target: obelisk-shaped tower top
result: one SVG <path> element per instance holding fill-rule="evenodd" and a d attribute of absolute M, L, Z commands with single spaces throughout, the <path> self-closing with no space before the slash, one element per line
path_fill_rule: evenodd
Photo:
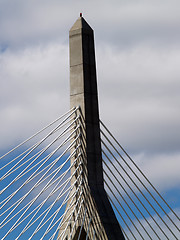
<path fill-rule="evenodd" d="M 82 16 L 82 14 L 80 14 L 80 16 L 76 21 L 72 27 L 71 26 L 70 32 L 78 29 L 86 29 L 92 31 L 93 31 L 93 30 Z"/>

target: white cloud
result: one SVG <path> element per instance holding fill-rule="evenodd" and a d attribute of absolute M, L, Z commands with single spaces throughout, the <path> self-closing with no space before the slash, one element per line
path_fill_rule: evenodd
<path fill-rule="evenodd" d="M 162 191 L 166 189 L 167 190 L 173 188 L 177 188 L 179 187 L 180 179 L 179 171 L 180 165 L 179 158 L 180 160 L 180 153 L 169 154 L 163 154 L 157 155 L 159 154 L 152 156 L 153 155 L 148 156 L 148 155 L 142 153 L 137 156 L 134 156 L 134 158 L 138 164 L 138 165 L 142 171 L 157 189 Z"/>
<path fill-rule="evenodd" d="M 9 44 L 13 46 L 20 46 L 34 43 L 48 41 L 51 39 L 60 38 L 67 42 L 67 37 L 66 35 L 74 20 L 79 14 L 79 12 L 83 12 L 85 17 L 96 30 L 96 37 L 102 42 L 110 42 L 119 46 L 132 45 L 147 42 L 157 42 L 158 39 L 160 45 L 166 43 L 174 42 L 178 43 L 179 31 L 179 1 L 175 0 L 157 1 L 153 1 L 149 2 L 140 0 L 141 1 L 102 1 L 98 0 L 99 4 L 95 1 L 85 2 L 81 0 L 75 2 L 71 0 L 65 2 L 54 0 L 40 0 L 36 1 L 30 0 L 25 1 L 20 0 L 12 1 L 0 1 L 1 7 L 0 23 L 1 33 L 0 42 L 4 44 Z"/>
<path fill-rule="evenodd" d="M 3 143 L 1 144 L 1 148 L 23 139 L 54 119 L 59 116 L 69 108 L 68 91 L 68 51 L 67 47 L 57 43 L 54 43 L 44 46 L 31 47 L 27 49 L 16 52 L 8 51 L 2 54 L 0 59 L 1 65 L 0 69 L 1 87 L 0 91 L 1 99 L 1 136 L 3 139 Z"/>
<path fill-rule="evenodd" d="M 127 146 L 130 151 L 170 151 L 179 150 L 180 127 L 179 125 L 180 121 L 179 102 L 180 104 L 179 94 L 180 84 L 179 80 L 180 74 L 179 67 L 180 55 L 180 51 L 175 49 L 163 49 L 142 46 L 137 48 L 119 52 L 112 48 L 100 48 L 98 51 L 98 75 L 100 102 L 101 119 L 110 126 L 113 132 L 120 140 L 123 145 Z"/>
<path fill-rule="evenodd" d="M 177 227 L 179 224 L 179 220 L 174 216 L 172 212 L 170 212 L 169 215 L 173 222 L 175 223 L 173 224 L 166 216 L 163 216 L 163 220 L 166 222 L 167 226 L 165 226 L 163 222 L 155 215 L 153 215 L 154 221 L 151 217 L 145 219 L 150 223 L 150 224 L 152 228 L 151 229 L 148 223 L 143 219 L 140 220 L 142 224 L 153 239 L 155 239 L 157 238 L 156 234 L 158 235 L 160 239 L 164 239 L 166 234 L 169 239 L 175 238 L 174 237 L 170 231 L 171 230 L 176 237 L 177 238 L 179 239 L 180 235 L 179 231 L 177 229 L 174 225 L 175 224 Z M 134 223 L 137 226 L 141 233 L 144 238 L 148 237 L 147 236 L 147 235 L 140 225 L 136 220 Z M 139 235 L 137 232 L 138 231 L 133 231 L 134 234 L 138 239 Z M 176 212 L 179 213 L 180 209 L 172 209 Z M 127 233 L 130 238 L 131 234 L 131 233 L 126 229 Z M 133 230 L 131 225 L 129 229 Z M 160 227 L 160 228 L 156 225 L 158 224 Z M 168 225 L 169 229 L 167 227 Z M 162 230 L 159 229 L 161 228 Z"/>
<path fill-rule="evenodd" d="M 106 175 L 107 173 L 110 178 L 114 182 L 115 186 L 119 189 L 121 193 L 123 192 L 123 196 L 126 196 L 126 192 L 125 194 L 124 191 L 121 192 L 121 188 L 118 182 L 118 180 L 130 195 L 132 194 L 132 190 L 137 194 L 139 194 L 139 190 L 146 194 L 146 188 L 152 193 L 155 198 L 157 198 L 156 193 L 150 185 L 148 181 L 144 178 L 143 173 L 150 182 L 157 190 L 157 191 L 162 193 L 166 198 L 166 191 L 173 189 L 178 189 L 180 181 L 179 171 L 180 165 L 179 158 L 180 160 L 180 153 L 174 154 L 168 154 L 170 155 L 164 154 L 148 155 L 141 153 L 132 157 L 133 161 L 138 167 L 138 168 L 132 163 L 128 157 L 127 157 L 119 150 L 120 154 L 124 157 L 125 162 L 119 157 L 114 150 L 113 153 L 117 160 L 108 153 L 106 153 L 109 157 L 112 163 L 103 155 L 103 159 L 111 170 L 110 172 L 104 164 L 104 169 L 106 174 L 104 175 L 108 182 L 112 186 Z M 139 168 L 143 172 L 142 173 L 137 169 Z M 172 204 L 176 204 L 173 201 Z M 114 177 L 112 174 L 113 171 Z"/>

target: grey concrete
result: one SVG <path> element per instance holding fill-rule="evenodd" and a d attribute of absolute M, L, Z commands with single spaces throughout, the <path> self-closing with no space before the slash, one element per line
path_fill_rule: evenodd
<path fill-rule="evenodd" d="M 95 54 L 94 45 L 94 36 L 92 28 L 88 24 L 83 17 L 79 17 L 70 30 L 69 36 L 70 52 L 70 107 L 80 106 L 83 117 L 83 130 L 82 128 L 83 135 L 82 139 L 83 145 L 83 150 L 84 154 L 82 158 L 83 159 L 85 186 L 84 202 L 86 207 L 88 208 L 88 214 L 93 217 L 93 225 L 97 232 L 96 239 L 117 240 L 125 239 L 106 194 L 104 189 L 103 178 L 102 160 L 100 136 L 99 116 L 97 87 Z M 89 239 L 92 239 L 93 233 L 93 229 L 90 229 Z M 84 226 L 85 232 L 87 229 L 87 222 Z M 79 226 L 76 226 L 77 232 Z M 77 235 L 75 230 L 74 236 Z M 72 163 L 75 159 L 71 159 Z M 82 224 L 81 220 L 78 224 Z M 67 239 L 69 234 L 67 231 Z M 75 177 L 72 182 L 73 184 Z"/>

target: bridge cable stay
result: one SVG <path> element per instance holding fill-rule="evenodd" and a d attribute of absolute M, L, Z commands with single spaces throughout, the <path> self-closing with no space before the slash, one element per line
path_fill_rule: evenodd
<path fill-rule="evenodd" d="M 104 172 L 105 176 L 111 183 L 118 193 L 122 199 L 126 204 L 129 209 L 132 213 L 138 222 L 146 233 L 150 239 L 152 239 L 151 237 L 144 226 L 143 226 L 141 222 L 136 215 L 126 200 L 117 188 L 116 186 L 106 172 L 105 170 Z M 106 181 L 107 180 L 103 180 L 105 181 L 105 184 L 108 188 L 114 197 L 120 205 L 123 210 L 124 208 L 120 202 L 119 201 L 115 194 L 113 193 L 110 187 Z M 130 220 L 134 227 L 141 237 L 143 240 L 143 238 L 142 234 L 141 234 L 132 220 Z M 124 213 L 125 212 L 129 219 L 131 219 L 129 215 L 128 215 L 126 210 L 126 213 L 124 209 Z M 126 226 L 131 233 L 131 230 L 130 230 L 128 225 L 126 224 Z M 105 165 L 109 168 L 104 161 L 103 161 Z M 124 187 L 120 184 L 122 188 Z M 127 192 L 128 196 L 129 197 L 130 197 L 128 193 Z M 127 223 L 125 221 L 123 222 Z M 125 188 L 124 190 L 126 191 Z M 121 217 L 122 219 L 122 214 Z"/>
<path fill-rule="evenodd" d="M 6 160 L 4 165 L 0 169 L 1 190 L 0 215 L 1 219 L 0 226 L 1 230 L 0 235 L 1 239 L 34 239 L 37 237 L 40 239 L 57 239 L 58 232 L 63 222 L 64 218 L 68 219 L 67 229 L 73 215 L 73 211 L 69 212 L 67 208 L 63 209 L 69 201 L 68 208 L 74 207 L 74 211 L 81 200 L 82 192 L 82 186 L 83 182 L 82 175 L 81 149 L 80 132 L 80 123 L 77 108 L 74 112 L 59 124 L 39 140 L 33 140 L 33 144 L 30 148 L 27 140 L 23 142 L 25 146 L 21 149 L 17 151 L 19 155 L 11 160 L 9 160 L 17 154 L 13 153 L 19 148 L 21 148 L 23 144 L 19 145 L 3 156 Z M 90 218 L 86 238 L 87 240 L 90 230 L 90 226 L 92 222 L 92 218 Z M 74 229 L 80 213 L 81 208 L 79 208 L 73 228 Z M 63 232 L 58 239 L 64 239 L 65 232 Z M 71 183 L 72 178 L 78 174 L 72 185 Z M 93 231 L 93 239 L 95 239 L 96 233 L 95 228 Z M 70 159 L 75 156 L 75 160 L 70 164 Z M 76 184 L 75 193 L 73 189 Z M 74 206 L 75 198 L 76 198 L 76 205 Z M 77 193 L 79 196 L 77 202 Z M 57 203 L 60 203 L 57 209 Z M 23 153 L 19 154 L 22 149 Z M 58 161 L 61 164 L 57 165 Z M 67 218 L 67 213 L 70 215 Z M 79 232 L 79 237 L 82 235 Z M 79 194 L 80 189 L 81 193 Z"/>
<path fill-rule="evenodd" d="M 75 160 L 71 165 L 70 160 L 81 146 L 80 142 L 77 146 L 77 140 L 80 136 L 79 131 L 80 125 L 77 124 L 78 119 L 77 112 L 78 107 L 73 109 L 61 117 L 36 134 L 1 157 L 0 178 L 1 183 L 0 196 L 0 239 L 7 239 L 32 239 L 36 235 L 46 233 L 45 239 L 49 239 L 49 236 L 61 220 L 62 213 L 68 201 L 76 196 L 72 190 L 79 180 L 82 174 L 79 170 L 82 164 L 80 161 L 81 154 L 76 155 Z M 71 180 L 78 171 L 78 177 L 72 186 Z M 45 136 L 40 136 L 40 140 L 35 138 L 44 132 Z M 50 127 L 54 127 L 48 134 L 45 133 Z M 53 125 L 63 118 L 61 122 L 55 126 Z M 78 167 L 74 168 L 75 163 Z M 33 144 L 30 146 L 30 140 Z M 58 232 L 59 228 L 55 230 Z"/>
<path fill-rule="evenodd" d="M 132 208 L 128 203 L 123 195 L 122 195 L 117 187 L 113 182 L 106 172 L 104 169 L 104 171 L 105 177 L 109 180 L 120 196 L 124 202 L 125 202 L 129 209 L 132 213 L 138 222 L 146 233 L 150 239 L 152 239 L 150 235 L 139 219 L 136 215 Z M 143 218 L 150 227 L 151 227 L 151 226 L 145 217 L 142 212 L 138 207 L 129 194 L 120 182 L 116 176 L 112 171 L 104 160 L 103 161 L 103 162 L 112 175 L 118 183 L 123 190 L 134 205 L 137 209 Z M 106 183 L 106 179 L 105 182 L 106 186 L 107 185 Z M 122 219 L 122 214 L 121 217 Z M 154 230 L 153 228 L 152 230 Z"/>
<path fill-rule="evenodd" d="M 60 118 L 61 122 L 56 121 L 48 127 L 36 134 L 22 145 L 20 144 L 2 157 L 4 161 L 0 169 L 0 177 L 1 185 L 0 194 L 1 198 L 0 203 L 0 237 L 2 240 L 7 239 L 37 239 L 66 239 L 68 230 L 69 239 L 73 239 L 75 233 L 78 240 L 82 239 L 99 239 L 98 217 L 93 211 L 93 203 L 86 201 L 85 195 L 87 195 L 88 189 L 85 162 L 85 155 L 83 142 L 85 141 L 83 133 L 84 124 L 84 120 L 78 108 L 74 108 L 67 114 Z M 167 239 L 179 239 L 178 217 L 161 196 L 161 200 L 163 199 L 164 206 L 148 187 L 142 177 L 141 171 L 137 172 L 129 160 L 129 155 L 120 152 L 118 148 L 119 144 L 101 121 L 101 137 L 103 161 L 104 182 L 106 191 L 109 199 L 116 214 L 123 233 L 126 239 L 161 239 L 165 237 Z M 170 216 L 170 212 L 175 216 Z M 160 212 L 156 207 L 163 211 Z M 17 158 L 15 153 L 17 150 Z"/>
<path fill-rule="evenodd" d="M 123 178 L 123 176 L 117 168 L 112 162 L 108 156 L 107 158 L 107 155 L 103 152 L 104 154 L 112 165 L 119 175 L 129 188 L 134 194 L 139 201 L 147 212 L 148 212 L 147 208 L 146 207 L 142 202 L 135 192 L 134 191 L 128 182 L 124 176 Z M 128 198 L 132 201 L 132 202 L 134 205 L 138 210 L 141 215 L 146 222 L 154 233 L 155 233 L 155 234 L 159 239 L 159 237 L 156 232 L 155 229 L 153 229 L 149 222 L 144 215 L 140 209 L 140 208 L 137 207 L 137 204 L 135 204 L 135 200 L 134 202 L 131 197 Z M 122 184 L 120 184 L 119 180 L 117 181 L 117 176 L 116 178 L 113 172 L 112 176 L 115 177 L 116 181 L 119 183 L 121 187 L 121 189 L 122 187 L 125 193 L 128 191 L 125 191 L 125 186 L 124 188 Z M 105 166 L 107 166 L 108 170 L 110 169 L 107 165 L 104 160 L 103 159 L 103 164 L 104 162 Z M 105 175 L 108 175 L 105 172 L 107 171 L 104 171 Z M 146 230 L 146 232 L 148 235 L 149 237 L 149 235 Z M 112 170 L 109 171 L 112 173 Z M 123 198 L 124 202 L 126 201 Z M 127 195 L 130 196 L 129 194 Z M 127 203 L 126 204 L 127 206 Z M 141 225 L 142 227 L 142 224 Z"/>
<path fill-rule="evenodd" d="M 21 161 L 22 162 L 25 158 L 27 158 L 28 155 L 30 155 L 30 153 L 40 145 L 43 141 L 41 142 L 39 142 L 33 145 L 33 146 L 26 150 L 21 154 L 13 159 L 13 161 L 14 161 L 20 157 L 24 154 L 27 153 L 23 158 L 10 169 L 7 171 L 5 175 L 1 177 L 1 180 L 5 179 L 8 176 L 14 172 L 19 168 L 21 167 L 31 160 L 38 155 L 37 159 L 40 155 L 37 154 L 41 154 L 49 148 L 49 146 L 47 146 L 28 159 L 20 165 L 19 165 Z M 73 127 L 70 126 L 74 123 L 73 122 L 68 126 L 69 130 L 70 131 L 71 131 Z M 64 131 L 59 137 L 59 138 L 63 136 L 64 135 Z M 16 167 L 18 164 L 19 166 L 16 168 Z M 6 164 L 6 166 L 8 165 L 10 164 Z M 78 119 L 73 120 L 75 121 Z M 4 168 L 3 166 L 2 170 Z M 11 162 L 12 164 L 12 161 Z"/>
<path fill-rule="evenodd" d="M 104 181 L 109 199 L 112 205 L 120 217 L 120 221 L 123 233 L 127 239 L 146 239 L 161 239 L 165 237 L 168 239 L 178 239 L 179 233 L 179 229 L 177 225 L 173 219 L 168 215 L 178 232 L 170 229 L 166 222 L 168 218 L 163 219 L 164 216 L 160 216 L 160 215 L 152 204 L 147 198 L 147 197 L 140 188 L 130 174 L 134 173 L 134 171 L 129 171 L 123 167 L 119 171 L 116 166 L 121 166 L 121 163 L 115 164 L 113 163 L 112 159 L 115 158 L 115 160 L 121 162 L 115 156 L 106 144 L 101 140 L 102 144 L 106 149 L 102 149 L 103 156 L 106 158 L 106 160 L 103 159 L 104 167 Z M 80 214 L 79 212 L 74 215 L 76 216 L 70 229 L 74 229 L 74 227 Z M 84 224 L 84 219 L 81 215 L 79 219 L 83 219 L 80 226 L 80 234 Z M 122 182 L 119 177 L 119 175 L 123 181 L 124 180 L 127 185 L 129 189 L 123 186 Z M 67 234 L 67 228 L 60 235 L 61 237 Z M 126 207 L 119 201 L 119 195 L 126 205 Z M 126 194 L 122 194 L 118 187 L 120 186 Z M 135 203 L 135 199 L 132 197 L 133 193 L 139 202 Z M 129 215 L 127 211 L 127 206 L 131 213 L 133 213 Z M 73 230 L 69 233 L 70 239 L 73 233 Z M 101 131 L 101 139 L 104 135 L 104 132 Z M 171 213 L 166 213 L 167 209 L 163 209 L 166 215 Z M 90 221 L 93 219 L 91 214 L 89 220 Z M 153 199 L 155 198 L 156 202 L 158 201 L 151 193 Z M 128 224 L 127 217 L 129 220 L 131 224 Z M 128 197 L 131 202 L 126 201 Z M 111 163 L 107 163 L 107 158 Z M 85 119 L 80 118 L 82 122 Z M 114 178 L 116 182 L 111 181 Z M 122 221 L 124 222 L 125 227 L 123 226 Z M 67 223 L 70 225 L 71 220 Z M 136 192 L 140 189 L 140 193 Z M 118 204 L 114 204 L 116 200 Z M 125 165 L 129 164 L 127 161 Z M 141 175 L 137 177 L 140 179 Z M 135 208 L 131 206 L 134 204 Z M 87 211 L 87 207 L 86 209 L 83 213 Z M 127 216 L 125 219 L 124 214 Z M 107 151 L 110 156 L 107 155 Z M 132 215 L 135 217 L 133 219 Z M 162 223 L 159 221 L 161 219 Z M 119 212 L 123 212 L 123 214 Z M 136 191 L 135 186 L 137 189 Z"/>
<path fill-rule="evenodd" d="M 168 240 L 168 237 L 167 236 L 163 230 L 152 215 L 145 205 L 143 204 L 141 200 L 139 200 L 144 207 L 151 218 L 155 222 L 157 226 L 165 236 L 165 238 L 166 236 Z M 120 163 L 120 168 L 121 166 L 122 170 L 124 170 L 128 177 L 131 181 L 137 188 L 140 192 L 145 198 L 147 201 L 147 199 L 140 189 L 135 182 L 130 176 L 128 172 L 127 174 L 127 171 L 123 168 L 121 164 Z M 112 157 L 116 160 L 117 160 L 114 156 L 113 154 Z M 109 150 L 106 145 L 105 145 L 108 150 Z M 112 154 L 111 151 L 110 153 Z M 155 230 L 154 231 L 155 233 Z"/>
<path fill-rule="evenodd" d="M 45 218 L 50 210 L 51 210 L 55 203 L 57 201 L 65 195 L 67 191 L 68 191 L 74 187 L 74 185 L 71 186 L 73 187 L 69 187 L 67 188 L 67 186 L 75 173 L 77 172 L 75 172 L 72 176 L 72 177 L 69 178 L 61 185 L 54 191 L 51 191 L 51 192 L 48 196 L 47 198 L 48 198 L 58 190 L 62 187 L 63 187 L 60 193 L 56 199 L 53 203 L 53 204 L 49 205 L 51 206 L 45 210 L 46 214 L 45 215 L 38 226 L 35 230 L 32 236 L 34 236 L 37 231 L 39 231 L 39 229 L 43 227 L 42 226 L 40 227 L 39 226 Z M 37 218 L 33 223 L 30 224 L 31 220 L 32 222 L 32 217 L 31 219 L 27 225 L 25 227 L 22 232 L 26 231 L 34 222 L 38 220 Z M 39 210 L 42 206 L 47 200 L 47 199 L 45 199 L 42 204 L 42 205 L 37 207 L 38 211 L 37 210 L 35 214 L 36 216 Z M 65 201 L 66 203 L 67 201 L 68 200 L 64 201 L 63 200 L 63 205 L 62 203 L 58 210 L 58 211 L 57 211 L 52 215 L 54 215 L 59 211 L 64 204 Z M 38 217 L 38 218 L 42 216 L 43 213 L 44 215 L 44 212 Z M 66 187 L 67 189 L 68 190 L 64 191 L 65 189 Z M 49 224 L 48 228 L 49 228 L 51 224 Z M 68 194 L 65 199 L 66 199 L 69 194 Z M 46 223 L 48 220 L 50 219 L 46 220 Z M 30 239 L 33 237 L 28 238 Z M 35 217 L 34 215 L 33 218 Z M 76 185 L 76 182 L 75 183 Z M 44 223 L 43 224 L 44 226 Z M 30 226 L 27 226 L 28 225 Z"/>
<path fill-rule="evenodd" d="M 81 201 L 81 203 L 79 200 L 77 201 L 73 210 L 68 216 L 65 222 L 62 225 L 62 221 L 59 227 L 62 229 L 63 225 L 65 225 L 64 228 L 64 229 L 60 234 L 57 239 L 66 239 L 66 235 L 68 227 L 71 225 L 71 221 L 73 224 L 71 228 L 70 235 L 71 236 L 67 239 L 74 239 L 73 237 L 72 237 L 76 227 L 77 223 L 77 222 L 81 222 L 81 224 L 79 228 L 79 231 L 76 232 L 75 239 L 77 239 L 78 240 L 82 238 L 83 235 L 83 239 L 98 239 L 96 233 L 96 231 L 93 225 L 93 216 L 89 216 L 88 213 L 88 207 L 85 207 L 84 205 L 85 203 L 83 197 Z M 76 211 L 77 206 L 78 206 L 77 214 L 74 216 L 77 216 L 73 218 L 75 218 L 74 221 L 72 221 L 73 215 Z M 86 223 L 87 227 L 87 232 L 84 232 L 83 228 Z M 82 195 L 80 195 L 81 198 L 84 193 L 85 188 L 83 186 L 82 188 L 83 190 Z M 89 234 L 91 230 L 92 232 L 92 238 L 89 238 Z M 78 205 L 79 201 L 80 203 L 79 206 Z M 89 227 L 92 226 L 92 229 Z"/>
<path fill-rule="evenodd" d="M 58 160 L 58 159 L 55 160 L 47 166 L 37 174 L 34 177 L 34 175 L 37 171 L 38 170 L 45 164 L 47 160 L 49 160 L 50 157 L 61 147 L 62 147 L 63 144 L 61 144 L 56 150 L 56 151 L 53 152 L 53 154 L 48 155 L 48 158 L 46 157 L 42 159 L 45 160 L 46 160 L 41 166 L 36 169 L 36 171 L 22 184 L 24 185 L 22 185 L 13 193 L 12 193 L 6 202 L 6 203 L 2 204 L 4 205 L 0 207 L 2 208 L 16 193 L 26 184 L 29 183 L 30 180 L 32 180 L 32 176 L 34 178 L 46 169 L 52 164 L 51 169 L 52 167 Z M 20 179 L 19 178 L 23 176 L 27 173 L 29 172 L 29 170 L 26 172 L 22 175 L 22 174 L 14 179 L 13 180 L 13 181 L 8 184 L 5 188 L 1 190 L 1 195 L 9 186 L 13 185 L 11 184 L 15 182 Z M 67 152 L 69 147 L 63 152 L 62 156 L 63 155 Z M 33 163 L 31 161 L 31 163 L 28 167 Z M 4 200 L 0 203 L 0 204 L 4 202 Z M 37 159 L 38 158 L 34 159 L 37 160 Z M 37 166 L 37 164 L 34 165 Z M 29 169 L 32 170 L 32 169 L 33 168 Z M 48 170 L 49 172 L 49 169 Z M 24 173 L 24 170 L 23 171 Z M 3 178 L 4 180 L 4 177 Z"/>
<path fill-rule="evenodd" d="M 27 167 L 25 167 L 21 173 L 14 179 L 13 180 L 7 187 L 2 190 L 1 191 L 2 194 L 12 183 L 16 181 L 21 177 L 34 168 L 41 163 L 44 159 L 43 159 L 40 161 L 30 169 L 29 170 L 28 168 L 49 148 L 53 143 L 57 141 L 57 139 L 55 139 L 52 143 L 41 150 L 33 155 L 33 156 L 29 158 L 19 166 L 16 169 L 15 166 L 14 166 L 0 178 L 1 182 L 3 180 L 14 172 L 20 168 L 28 162 L 33 159 Z M 23 157 L 17 164 L 15 164 L 16 166 L 27 157 L 29 156 L 29 154 L 33 151 L 31 151 Z M 65 133 L 63 132 L 62 134 L 58 136 L 58 140 L 61 137 L 63 137 Z M 53 153 L 52 153 L 47 156 L 46 155 L 46 162 L 48 157 L 49 158 Z M 70 127 L 72 124 L 72 122 L 68 128 L 69 130 L 67 131 L 71 131 L 73 127 L 71 129 Z M 69 141 L 72 139 L 68 137 L 67 140 Z M 66 140 L 61 146 L 62 147 L 65 143 L 66 145 Z M 73 122 L 77 120 L 76 118 Z M 38 147 L 39 145 L 41 143 L 38 143 Z M 34 150 L 37 146 L 36 147 L 32 149 Z M 28 169 L 28 171 L 26 171 L 27 169 Z"/>
<path fill-rule="evenodd" d="M 64 171 L 66 172 L 62 174 L 57 180 L 59 180 L 60 177 L 60 182 L 64 177 L 65 175 L 66 177 L 67 171 Z M 23 207 L 18 213 L 25 209 L 26 206 L 32 203 L 32 201 L 29 201 L 31 202 L 27 202 L 29 203 Z M 53 191 L 53 195 L 58 189 L 61 189 L 59 188 L 63 186 L 62 185 L 59 187 L 58 188 L 54 193 Z M 39 206 L 38 204 L 38 207 L 36 207 L 33 211 L 33 213 Z M 55 181 L 50 185 L 50 186 L 55 183 Z M 8 216 L 9 218 L 10 213 L 6 218 L 6 220 Z M 51 194 L 47 197 L 49 198 L 51 195 Z M 39 204 L 41 205 L 45 202 L 44 200 L 42 204 Z M 65 184 L 67 181 L 66 179 Z M 17 212 L 16 215 L 18 215 Z M 28 217 L 27 215 L 26 218 Z M 9 219 L 8 222 L 10 221 Z M 3 227 L 5 224 L 2 226 Z M 70 180 L 69 178 L 68 180 Z M 36 213 L 37 215 L 37 212 Z M 7 222 L 6 223 L 7 225 Z"/>
<path fill-rule="evenodd" d="M 63 219 L 66 214 L 66 210 L 63 215 L 61 215 L 60 219 L 58 219 L 52 226 L 53 220 L 54 220 L 56 216 L 59 211 L 59 208 L 55 213 L 53 218 L 51 222 L 46 230 L 44 234 L 41 238 L 41 239 L 45 239 L 44 238 L 51 230 L 59 221 L 59 220 L 63 220 Z M 71 200 L 72 202 L 73 198 L 74 200 L 75 194 L 72 195 L 74 196 L 70 198 L 66 198 L 68 199 L 64 202 L 67 203 L 67 201 Z M 54 237 L 59 229 L 59 227 L 57 227 L 56 230 L 51 237 L 51 238 Z M 78 188 L 78 191 L 80 186 L 81 188 L 81 183 Z M 33 237 L 35 232 L 34 232 L 31 238 L 30 239 Z M 40 229 L 39 227 L 38 231 Z M 70 206 L 72 206 L 71 204 Z"/>
<path fill-rule="evenodd" d="M 46 126 L 42 129 L 38 131 L 38 132 L 34 134 L 30 137 L 21 143 L 19 144 L 15 147 L 0 157 L 0 160 L 9 154 L 23 145 L 32 139 L 45 130 L 54 124 L 61 119 L 69 114 L 71 114 L 66 118 L 68 118 L 80 107 L 75 108 L 77 107 L 74 107 L 72 108 L 64 114 L 63 115 L 59 117 L 55 120 Z M 2 168 L 6 167 L 6 165 L 2 167 Z M 8 163 L 8 164 L 9 165 L 11 162 Z"/>
<path fill-rule="evenodd" d="M 135 229 L 138 233 L 142 239 L 144 239 L 142 235 L 136 226 L 131 218 L 128 214 L 126 210 L 120 202 L 114 193 L 111 189 L 109 185 L 106 180 L 104 180 L 105 184 L 113 196 L 117 201 L 120 206 L 128 218 Z M 136 239 L 136 238 L 133 233 L 132 231 L 126 223 L 126 225 L 127 227 L 134 239 Z M 108 175 L 106 173 L 106 175 L 110 181 L 111 181 Z"/>
<path fill-rule="evenodd" d="M 125 154 L 129 159 L 131 162 L 141 174 L 149 184 L 152 188 L 162 200 L 169 209 L 180 222 L 180 218 L 177 215 L 165 200 L 158 191 L 148 179 L 145 175 L 133 160 L 128 154 L 125 150 L 119 143 L 116 139 L 104 124 L 100 119 L 100 122 L 105 130 L 106 130 L 109 135 L 115 142 Z M 161 209 L 161 205 L 158 202 L 157 200 L 157 203 Z M 123 159 L 121 155 L 118 151 L 119 157 L 120 155 L 123 161 Z M 167 217 L 170 219 L 168 214 L 167 213 Z M 164 213 L 166 214 L 165 210 Z M 126 163 L 127 165 L 127 162 Z M 140 179 L 139 180 L 140 182 Z M 147 190 L 148 192 L 148 189 Z M 153 198 L 153 195 L 152 196 Z M 162 209 L 163 211 L 163 208 Z"/>
<path fill-rule="evenodd" d="M 179 239 L 180 235 L 180 230 L 178 226 L 179 222 L 179 218 L 175 212 L 173 211 L 160 194 L 150 182 L 147 178 L 142 172 L 136 164 L 125 151 L 105 125 L 100 120 L 101 126 L 101 136 L 104 171 L 105 185 L 109 196 L 113 196 L 111 198 L 112 202 L 117 201 L 119 206 L 119 201 L 115 195 L 118 194 L 121 198 L 126 206 L 130 209 L 131 217 L 137 222 L 139 230 L 141 229 L 147 234 L 145 238 L 149 237 L 150 239 L 154 239 L 152 233 L 159 239 L 165 238 L 168 239 L 173 237 L 175 239 Z M 151 230 L 148 234 L 148 229 Z M 150 187 L 146 186 L 148 183 Z M 121 206 L 118 207 L 122 210 Z M 137 234 L 139 239 L 140 236 Z M 122 152 L 120 155 L 120 151 Z M 140 214 L 142 218 L 141 220 Z"/>

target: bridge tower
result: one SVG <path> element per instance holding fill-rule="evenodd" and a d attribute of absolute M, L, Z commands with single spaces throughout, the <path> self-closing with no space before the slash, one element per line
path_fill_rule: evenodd
<path fill-rule="evenodd" d="M 66 230 L 66 239 L 87 239 L 85 236 L 88 230 L 88 239 L 90 240 L 96 239 L 103 240 L 123 240 L 124 238 L 119 224 L 114 213 L 104 188 L 101 149 L 99 120 L 98 99 L 95 56 L 94 39 L 94 35 L 93 30 L 81 15 L 80 16 L 70 30 L 69 35 L 70 59 L 70 107 L 79 106 L 80 110 L 82 127 L 82 154 L 81 154 L 83 173 L 83 187 L 84 189 L 82 197 L 83 201 L 80 212 L 78 206 L 77 207 L 76 214 L 74 214 L 70 224 Z M 59 232 L 59 240 L 61 235 L 65 228 L 66 217 Z M 76 181 L 78 175 L 74 175 L 71 185 Z M 72 235 L 72 225 L 76 224 Z M 72 157 L 71 161 L 72 165 L 75 157 Z M 68 209 L 70 202 L 68 202 L 66 209 Z M 81 230 L 81 237 L 78 237 L 79 233 Z M 78 219 L 77 218 L 77 214 L 79 210 Z M 76 164 L 73 168 L 77 168 Z M 74 190 L 76 192 L 76 186 Z M 76 203 L 74 200 L 74 206 Z"/>

